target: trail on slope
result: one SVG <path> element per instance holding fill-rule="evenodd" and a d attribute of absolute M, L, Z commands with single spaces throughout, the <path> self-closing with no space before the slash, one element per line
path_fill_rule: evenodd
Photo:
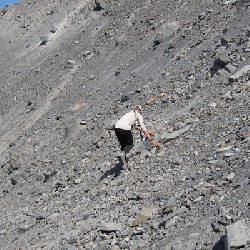
<path fill-rule="evenodd" d="M 64 89 L 68 83 L 72 80 L 73 76 L 74 73 L 79 69 L 79 65 L 74 65 L 70 72 L 67 73 L 63 78 L 61 83 L 51 93 L 40 106 L 39 108 L 32 113 L 27 117 L 23 116 L 20 122 L 19 122 L 15 125 L 6 133 L 1 137 L 0 138 L 1 143 L 0 146 L 0 155 L 7 149 L 10 144 L 14 142 L 21 136 L 41 118 L 51 107 L 53 102 L 60 94 Z"/>

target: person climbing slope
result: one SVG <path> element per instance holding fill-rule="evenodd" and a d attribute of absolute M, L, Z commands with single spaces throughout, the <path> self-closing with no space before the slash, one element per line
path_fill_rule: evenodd
<path fill-rule="evenodd" d="M 142 112 L 142 108 L 140 105 L 136 105 L 135 109 L 127 113 L 120 118 L 115 125 L 115 133 L 120 144 L 122 153 L 122 158 L 124 166 L 125 169 L 126 167 L 127 159 L 127 155 L 129 152 L 133 147 L 133 138 L 131 130 L 133 125 L 138 121 L 139 124 L 141 129 L 146 137 L 150 141 L 153 146 L 159 147 L 159 143 L 155 140 L 153 138 L 153 134 L 154 134 L 151 130 L 147 130 L 143 122 L 143 118 L 141 114 Z"/>

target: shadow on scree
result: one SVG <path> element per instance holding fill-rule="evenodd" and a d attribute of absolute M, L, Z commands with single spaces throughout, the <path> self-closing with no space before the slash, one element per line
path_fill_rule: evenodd
<path fill-rule="evenodd" d="M 224 242 L 225 236 L 222 236 L 220 239 L 215 245 L 212 249 L 213 250 L 224 250 L 225 249 L 224 246 Z"/>
<path fill-rule="evenodd" d="M 99 180 L 100 181 L 104 180 L 105 179 L 110 176 L 118 177 L 116 176 L 120 175 L 123 165 L 123 163 L 121 159 L 119 157 L 119 163 L 117 164 L 112 168 L 104 173 Z"/>

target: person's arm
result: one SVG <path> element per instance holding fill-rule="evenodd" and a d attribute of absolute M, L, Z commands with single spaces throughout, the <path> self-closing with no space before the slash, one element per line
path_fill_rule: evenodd
<path fill-rule="evenodd" d="M 154 146 L 155 146 L 159 147 L 159 143 L 155 140 L 154 140 L 152 136 L 153 134 L 153 132 L 149 130 L 143 130 L 144 135 L 146 136 L 149 141 L 150 139 L 151 144 Z"/>
<path fill-rule="evenodd" d="M 143 118 L 141 114 L 137 113 L 138 117 L 137 115 L 139 123 L 142 130 L 147 139 L 150 140 L 152 145 L 155 146 L 159 147 L 159 143 L 155 140 L 153 140 L 153 137 L 152 137 L 154 133 L 150 130 L 147 130 L 143 122 Z"/>

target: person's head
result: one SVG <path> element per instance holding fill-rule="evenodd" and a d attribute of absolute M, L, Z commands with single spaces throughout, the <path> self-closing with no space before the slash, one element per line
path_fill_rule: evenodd
<path fill-rule="evenodd" d="M 142 113 L 142 107 L 140 105 L 136 105 L 135 110 L 135 111 L 139 111 L 137 112 Z"/>

